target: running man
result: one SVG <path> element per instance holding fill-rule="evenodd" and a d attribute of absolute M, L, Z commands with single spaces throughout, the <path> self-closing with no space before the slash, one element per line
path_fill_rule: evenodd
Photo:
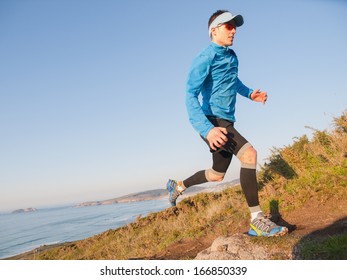
<path fill-rule="evenodd" d="M 244 24 L 242 15 L 232 15 L 229 11 L 219 10 L 210 17 L 208 24 L 208 30 L 211 42 L 193 61 L 189 73 L 186 88 L 186 105 L 190 122 L 194 128 L 208 145 L 212 154 L 212 168 L 199 171 L 183 181 L 169 180 L 167 186 L 169 193 L 169 199 L 172 206 L 176 206 L 176 200 L 186 189 L 192 186 L 208 182 L 222 181 L 234 155 L 241 161 L 240 181 L 251 215 L 249 235 L 256 236 L 282 236 L 288 232 L 288 228 L 277 225 L 264 215 L 259 205 L 258 190 L 256 175 L 257 152 L 249 142 L 234 128 L 236 96 L 239 94 L 254 101 L 265 103 L 267 99 L 267 93 L 258 89 L 253 90 L 244 85 L 238 77 L 238 60 L 236 54 L 230 47 L 233 43 L 237 28 Z M 202 99 L 201 105 L 198 98 L 201 93 Z"/>

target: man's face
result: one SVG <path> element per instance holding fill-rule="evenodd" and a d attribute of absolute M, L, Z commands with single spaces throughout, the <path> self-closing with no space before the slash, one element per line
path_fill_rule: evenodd
<path fill-rule="evenodd" d="M 234 36 L 236 33 L 236 26 L 232 20 L 231 22 L 225 23 L 220 25 L 215 28 L 212 28 L 212 41 L 222 46 L 230 46 L 233 44 Z"/>

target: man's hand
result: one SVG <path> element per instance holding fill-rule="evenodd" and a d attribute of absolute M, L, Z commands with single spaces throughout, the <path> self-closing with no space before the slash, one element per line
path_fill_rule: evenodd
<path fill-rule="evenodd" d="M 263 92 L 259 90 L 261 89 L 257 89 L 253 91 L 251 95 L 251 99 L 254 101 L 258 102 L 262 102 L 264 105 L 267 100 L 267 92 Z"/>
<path fill-rule="evenodd" d="M 226 128 L 220 127 L 214 127 L 214 128 L 210 130 L 206 137 L 212 150 L 216 150 L 224 145 L 228 140 L 227 136 L 227 132 Z"/>

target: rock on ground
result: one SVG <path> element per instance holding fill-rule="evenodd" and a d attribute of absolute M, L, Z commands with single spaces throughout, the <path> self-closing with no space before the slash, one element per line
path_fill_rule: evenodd
<path fill-rule="evenodd" d="M 256 244 L 252 241 L 252 237 L 245 234 L 237 234 L 227 237 L 219 237 L 214 241 L 210 247 L 202 251 L 196 256 L 195 260 L 267 260 L 276 258 L 276 256 L 280 258 L 290 259 L 292 256 L 278 256 L 278 254 L 282 252 L 277 252 L 273 250 L 269 250 L 266 246 Z"/>

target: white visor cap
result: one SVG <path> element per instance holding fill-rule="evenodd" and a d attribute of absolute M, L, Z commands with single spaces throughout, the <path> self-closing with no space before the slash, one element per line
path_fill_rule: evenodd
<path fill-rule="evenodd" d="M 237 27 L 243 25 L 244 21 L 242 16 L 240 15 L 233 15 L 229 12 L 224 12 L 215 18 L 212 22 L 209 27 L 209 35 L 211 38 L 211 32 L 212 28 L 215 28 L 222 24 L 226 23 L 233 20 L 235 23 Z"/>

